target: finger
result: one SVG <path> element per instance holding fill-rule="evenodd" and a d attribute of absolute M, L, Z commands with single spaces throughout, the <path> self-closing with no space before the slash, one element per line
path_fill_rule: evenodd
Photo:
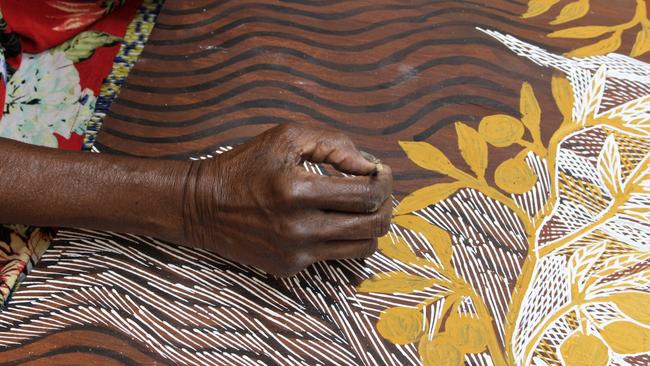
<path fill-rule="evenodd" d="M 310 240 L 315 243 L 319 242 L 335 240 L 355 240 L 376 238 L 385 235 L 388 231 L 390 223 L 392 211 L 392 202 L 388 198 L 382 205 L 380 209 L 373 213 L 365 214 L 359 214 L 343 213 L 332 211 L 328 211 L 316 213 L 311 220 L 305 220 L 303 229 L 312 234 Z"/>
<path fill-rule="evenodd" d="M 344 173 L 358 175 L 368 175 L 377 171 L 378 163 L 366 159 L 353 143 L 350 138 L 343 134 L 324 131 L 314 131 L 308 137 L 308 141 L 303 147 L 301 156 L 305 160 L 315 163 L 321 163 L 330 164 L 338 170 Z"/>
<path fill-rule="evenodd" d="M 377 238 L 372 238 L 374 239 L 339 241 L 333 241 L 325 242 L 314 245 L 313 250 L 313 255 L 318 261 L 329 260 L 336 260 L 349 259 L 366 258 L 372 255 L 377 250 Z"/>
<path fill-rule="evenodd" d="M 391 168 L 385 165 L 382 171 L 373 176 L 338 177 L 334 176 L 324 176 L 302 172 L 302 179 L 293 185 L 293 198 L 302 207 L 309 207 L 342 212 L 369 213 L 377 211 L 383 202 L 389 198 L 392 192 L 393 178 Z"/>

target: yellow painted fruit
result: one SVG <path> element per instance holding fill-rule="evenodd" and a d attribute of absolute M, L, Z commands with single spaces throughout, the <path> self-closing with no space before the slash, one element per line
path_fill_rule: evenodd
<path fill-rule="evenodd" d="M 447 337 L 445 333 L 441 333 L 432 340 L 430 342 L 426 335 L 422 336 L 419 345 L 418 350 L 423 366 L 460 366 L 464 364 L 464 359 L 463 355 L 459 349 L 451 343 L 451 340 Z"/>
<path fill-rule="evenodd" d="M 565 362 L 565 366 L 606 366 L 609 361 L 609 355 L 607 346 L 603 342 L 603 341 L 594 335 L 586 335 L 581 332 L 577 332 L 566 339 L 560 348 L 560 352 Z"/>
<path fill-rule="evenodd" d="M 623 354 L 632 354 L 650 352 L 650 329 L 628 321 L 616 321 L 605 326 L 601 332 L 601 334 L 607 343 L 616 353 Z"/>
<path fill-rule="evenodd" d="M 610 298 L 624 313 L 633 319 L 645 324 L 650 325 L 650 293 L 634 291 L 622 292 L 611 295 Z"/>
<path fill-rule="evenodd" d="M 393 343 L 402 345 L 412 343 L 418 340 L 423 331 L 423 316 L 421 311 L 413 308 L 399 307 L 394 307 L 384 310 L 380 315 L 379 320 L 376 326 L 378 331 L 384 338 Z"/>
<path fill-rule="evenodd" d="M 526 163 L 524 159 L 515 157 L 504 161 L 495 169 L 495 182 L 497 186 L 507 192 L 515 194 L 521 194 L 530 190 L 537 181 L 537 177 L 530 167 Z"/>
<path fill-rule="evenodd" d="M 447 330 L 446 331 L 447 336 L 454 345 L 461 351 L 465 353 L 480 353 L 485 350 L 487 343 L 487 331 L 481 322 L 475 319 L 468 317 L 451 317 L 446 323 Z"/>
<path fill-rule="evenodd" d="M 479 125 L 479 133 L 491 144 L 497 147 L 505 147 L 510 145 L 521 139 L 525 131 L 522 122 L 511 116 L 500 114 L 497 115 L 487 116 L 482 119 Z"/>

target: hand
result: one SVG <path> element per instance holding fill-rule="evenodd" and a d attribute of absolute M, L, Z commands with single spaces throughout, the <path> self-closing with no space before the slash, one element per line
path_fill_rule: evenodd
<path fill-rule="evenodd" d="M 377 238 L 388 232 L 392 209 L 390 197 L 392 187 L 392 175 L 389 167 L 365 159 L 347 136 L 297 125 L 280 125 L 265 132 L 246 143 L 213 159 L 193 162 L 187 180 L 184 198 L 184 237 L 187 244 L 214 251 L 234 261 L 255 266 L 274 275 L 287 276 L 294 274 L 315 262 L 324 260 L 367 257 L 377 249 Z M 305 170 L 301 164 L 305 161 L 330 164 L 338 170 L 355 176 L 351 177 L 318 175 Z"/>

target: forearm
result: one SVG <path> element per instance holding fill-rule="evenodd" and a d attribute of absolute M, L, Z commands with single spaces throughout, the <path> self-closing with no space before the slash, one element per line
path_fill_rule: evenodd
<path fill-rule="evenodd" d="M 126 232 L 145 235 L 151 235 L 178 242 L 182 241 L 182 205 L 185 178 L 189 169 L 189 162 L 147 159 L 65 151 L 32 146 L 0 138 L 0 222 L 63 227 L 78 227 Z"/>

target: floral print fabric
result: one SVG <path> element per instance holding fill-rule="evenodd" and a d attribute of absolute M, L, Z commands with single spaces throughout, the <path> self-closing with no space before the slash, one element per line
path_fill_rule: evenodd
<path fill-rule="evenodd" d="M 57 143 L 56 134 L 67 140 L 71 138 L 72 133 L 83 135 L 85 124 L 92 114 L 96 98 L 93 91 L 87 88 L 82 89 L 79 82 L 79 74 L 72 62 L 66 57 L 64 52 L 55 51 L 36 54 L 29 54 L 24 56 L 20 67 L 7 84 L 6 98 L 4 115 L 0 125 L 0 136 L 28 143 L 45 146 L 56 147 Z"/>
<path fill-rule="evenodd" d="M 82 149 L 86 127 L 94 112 L 97 98 L 104 80 L 110 73 L 114 59 L 120 48 L 120 42 L 141 4 L 141 0 L 114 0 L 82 1 L 0 0 L 2 15 L 0 19 L 0 41 L 3 51 L 0 55 L 0 99 L 4 100 L 0 121 L 0 137 L 37 145 L 74 150 Z M 46 250 L 55 233 L 55 229 L 30 227 L 22 225 L 0 225 L 0 308 L 5 306 L 13 290 Z"/>

